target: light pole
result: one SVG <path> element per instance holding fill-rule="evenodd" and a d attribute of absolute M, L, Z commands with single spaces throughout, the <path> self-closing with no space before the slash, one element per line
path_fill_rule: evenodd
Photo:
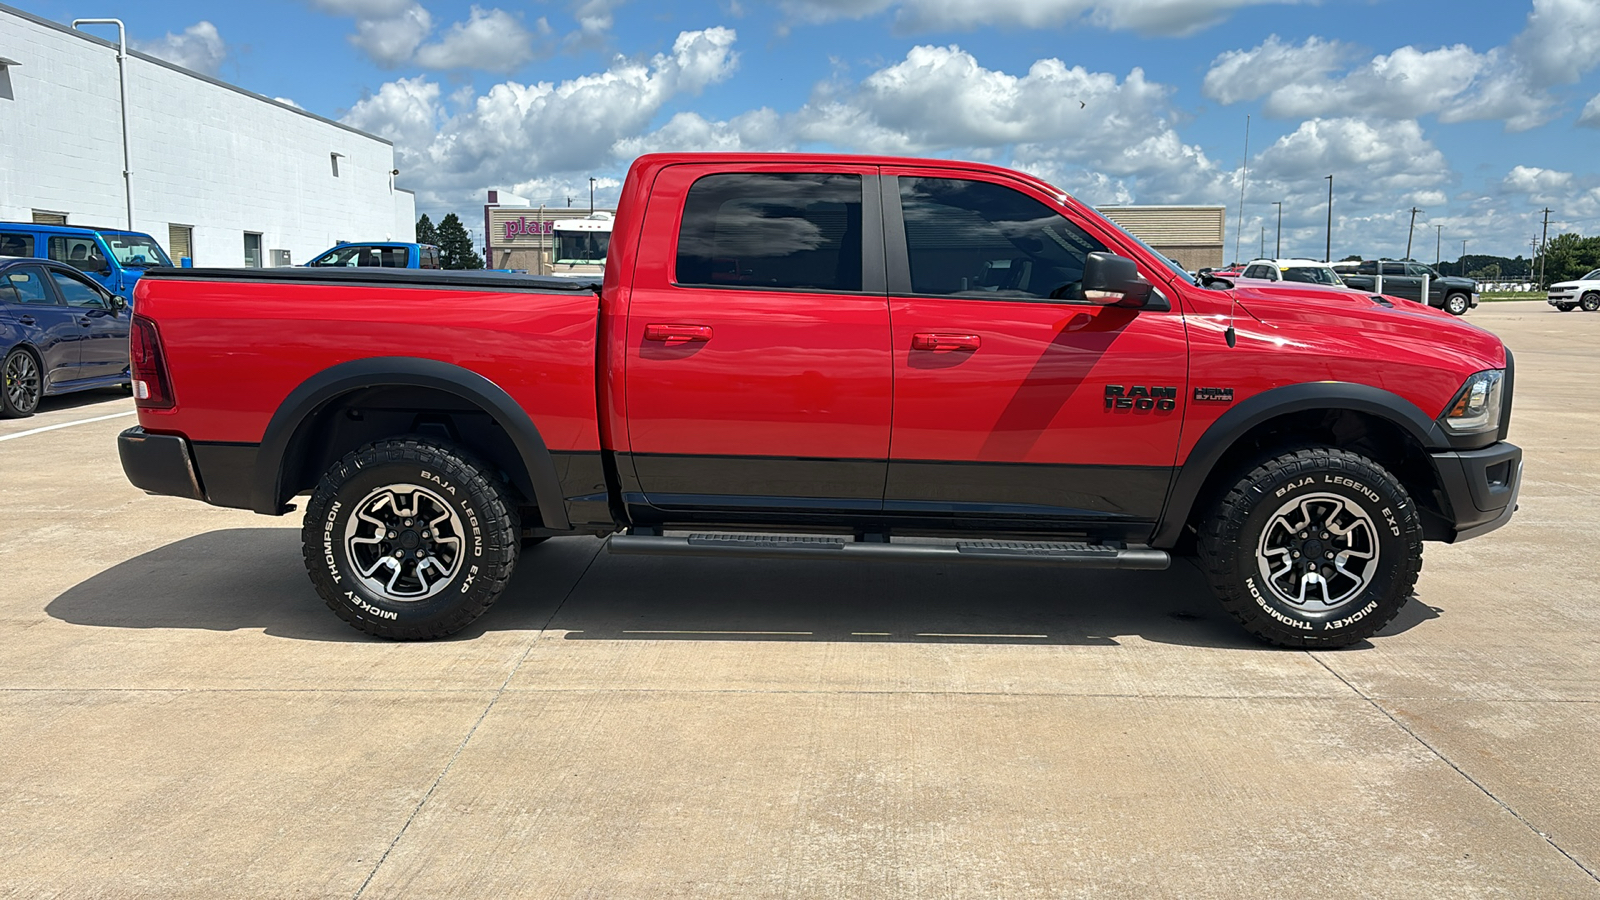
<path fill-rule="evenodd" d="M 1464 277 L 1467 273 L 1465 260 L 1466 254 L 1467 239 L 1462 239 L 1462 256 L 1459 264 L 1460 270 L 1459 275 Z"/>
<path fill-rule="evenodd" d="M 72 27 L 77 30 L 82 25 L 96 24 L 103 25 L 115 24 L 119 33 L 117 60 L 118 67 L 124 167 L 123 173 L 125 185 L 125 192 L 128 229 L 132 231 L 134 227 L 134 210 L 131 191 L 131 167 L 127 118 L 127 101 L 125 67 L 126 53 L 127 48 L 124 23 L 120 19 L 112 18 L 88 18 L 73 20 Z"/>
<path fill-rule="evenodd" d="M 594 188 L 597 179 L 593 176 L 589 177 L 590 197 L 589 211 L 591 215 L 594 213 Z"/>
<path fill-rule="evenodd" d="M 1261 228 L 1260 249 L 1260 255 L 1258 258 L 1264 257 L 1265 235 L 1265 229 L 1263 225 Z"/>
<path fill-rule="evenodd" d="M 1436 261 L 1435 268 L 1438 269 L 1442 260 L 1441 250 L 1442 244 L 1442 225 L 1436 225 Z"/>
<path fill-rule="evenodd" d="M 1331 234 L 1333 191 L 1333 175 L 1326 176 L 1328 183 L 1328 205 L 1327 228 L 1327 238 L 1324 263 L 1331 261 Z"/>
<path fill-rule="evenodd" d="M 1281 258 L 1281 238 L 1282 216 L 1282 201 L 1275 201 L 1274 204 L 1277 208 L 1277 234 L 1275 248 L 1275 258 Z"/>
<path fill-rule="evenodd" d="M 1410 209 L 1411 216 L 1410 223 L 1408 227 L 1408 240 L 1405 258 L 1407 261 L 1411 261 L 1411 255 L 1412 241 L 1416 216 L 1420 210 L 1415 206 Z"/>

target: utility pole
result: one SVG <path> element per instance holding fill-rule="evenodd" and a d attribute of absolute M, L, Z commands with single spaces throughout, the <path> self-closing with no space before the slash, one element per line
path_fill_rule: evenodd
<path fill-rule="evenodd" d="M 1263 225 L 1261 228 L 1261 237 L 1260 254 L 1257 258 L 1261 258 L 1265 256 L 1264 250 L 1265 244 L 1265 229 Z"/>
<path fill-rule="evenodd" d="M 1548 252 L 1547 236 L 1548 232 L 1549 216 L 1552 210 L 1547 207 L 1542 210 L 1544 219 L 1543 224 L 1543 229 L 1540 242 L 1540 260 L 1539 283 L 1541 288 L 1546 286 L 1546 268 Z"/>
<path fill-rule="evenodd" d="M 1411 215 L 1410 224 L 1408 228 L 1408 240 L 1405 258 L 1408 262 L 1411 260 L 1412 239 L 1413 235 L 1416 216 L 1420 210 L 1416 207 L 1412 207 L 1410 210 Z"/>
<path fill-rule="evenodd" d="M 589 211 L 591 215 L 595 212 L 594 204 L 594 192 L 595 184 L 597 179 L 591 176 L 589 179 L 590 196 Z"/>
<path fill-rule="evenodd" d="M 1277 201 L 1273 203 L 1277 208 L 1277 235 L 1275 247 L 1275 258 L 1281 258 L 1281 238 L 1282 216 L 1282 201 Z"/>
<path fill-rule="evenodd" d="M 1466 254 L 1467 239 L 1462 239 L 1462 253 L 1459 265 L 1460 270 L 1457 274 L 1464 277 L 1467 273 L 1466 262 L 1465 260 Z"/>
<path fill-rule="evenodd" d="M 1442 225 L 1436 225 L 1436 261 L 1435 268 L 1438 269 L 1442 261 L 1442 255 L 1441 251 L 1442 245 Z"/>
<path fill-rule="evenodd" d="M 574 199 L 570 195 L 566 197 L 567 207 L 571 208 Z"/>
<path fill-rule="evenodd" d="M 1324 262 L 1331 262 L 1331 230 L 1332 214 L 1333 192 L 1333 175 L 1331 174 L 1325 177 L 1329 183 L 1328 192 L 1327 242 L 1326 245 Z"/>
<path fill-rule="evenodd" d="M 1244 160 L 1242 169 L 1239 213 L 1238 224 L 1236 228 L 1236 237 L 1234 258 L 1238 262 L 1239 244 L 1242 235 L 1242 224 L 1244 199 L 1248 173 L 1248 144 L 1250 124 L 1250 116 L 1247 115 L 1244 143 Z"/>

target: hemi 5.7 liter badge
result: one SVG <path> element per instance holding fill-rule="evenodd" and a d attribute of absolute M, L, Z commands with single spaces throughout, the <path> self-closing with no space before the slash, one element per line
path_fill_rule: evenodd
<path fill-rule="evenodd" d="M 1121 385 L 1106 385 L 1104 392 L 1104 408 L 1109 410 L 1116 409 L 1128 409 L 1170 411 L 1176 408 L 1177 387 L 1135 386 L 1126 389 Z"/>
<path fill-rule="evenodd" d="M 1232 388 L 1198 387 L 1194 388 L 1194 401 L 1209 401 L 1232 402 L 1234 398 L 1234 392 Z"/>

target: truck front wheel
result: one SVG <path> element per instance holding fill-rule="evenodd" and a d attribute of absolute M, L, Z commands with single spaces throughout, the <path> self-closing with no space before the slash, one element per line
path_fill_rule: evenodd
<path fill-rule="evenodd" d="M 1356 453 L 1326 447 L 1288 452 L 1257 465 L 1226 493 L 1203 523 L 1199 541 L 1200 563 L 1224 608 L 1258 639 L 1283 647 L 1322 648 L 1346 646 L 1368 638 L 1389 623 L 1409 599 L 1421 568 L 1422 532 L 1419 515 L 1403 486 L 1380 465 Z"/>
<path fill-rule="evenodd" d="M 514 569 L 521 540 L 517 511 L 486 467 L 457 449 L 424 439 L 406 438 L 374 442 L 348 454 L 332 466 L 318 484 L 307 507 L 302 533 L 304 564 L 317 591 L 331 609 L 353 627 L 372 635 L 399 640 L 436 639 L 460 630 L 484 613 L 498 598 Z"/>
<path fill-rule="evenodd" d="M 1459 316 L 1463 315 L 1470 309 L 1470 298 L 1467 294 L 1455 293 L 1449 295 L 1446 299 L 1444 309 L 1452 315 Z"/>

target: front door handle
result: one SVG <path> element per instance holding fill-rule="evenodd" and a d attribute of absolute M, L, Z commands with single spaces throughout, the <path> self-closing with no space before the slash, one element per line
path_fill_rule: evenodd
<path fill-rule="evenodd" d="M 912 349 L 926 351 L 975 351 L 980 348 L 981 340 L 979 335 L 967 333 L 917 333 L 913 335 Z"/>
<path fill-rule="evenodd" d="M 87 315 L 79 317 L 78 324 L 83 327 L 91 327 L 91 319 Z"/>
<path fill-rule="evenodd" d="M 713 338 L 713 330 L 711 326 L 686 324 L 646 324 L 644 339 L 652 341 L 686 343 L 684 342 L 701 343 L 707 342 Z"/>
<path fill-rule="evenodd" d="M 36 321 L 35 317 L 29 315 L 25 315 L 19 318 L 19 324 L 26 326 L 30 326 L 34 325 Z"/>

